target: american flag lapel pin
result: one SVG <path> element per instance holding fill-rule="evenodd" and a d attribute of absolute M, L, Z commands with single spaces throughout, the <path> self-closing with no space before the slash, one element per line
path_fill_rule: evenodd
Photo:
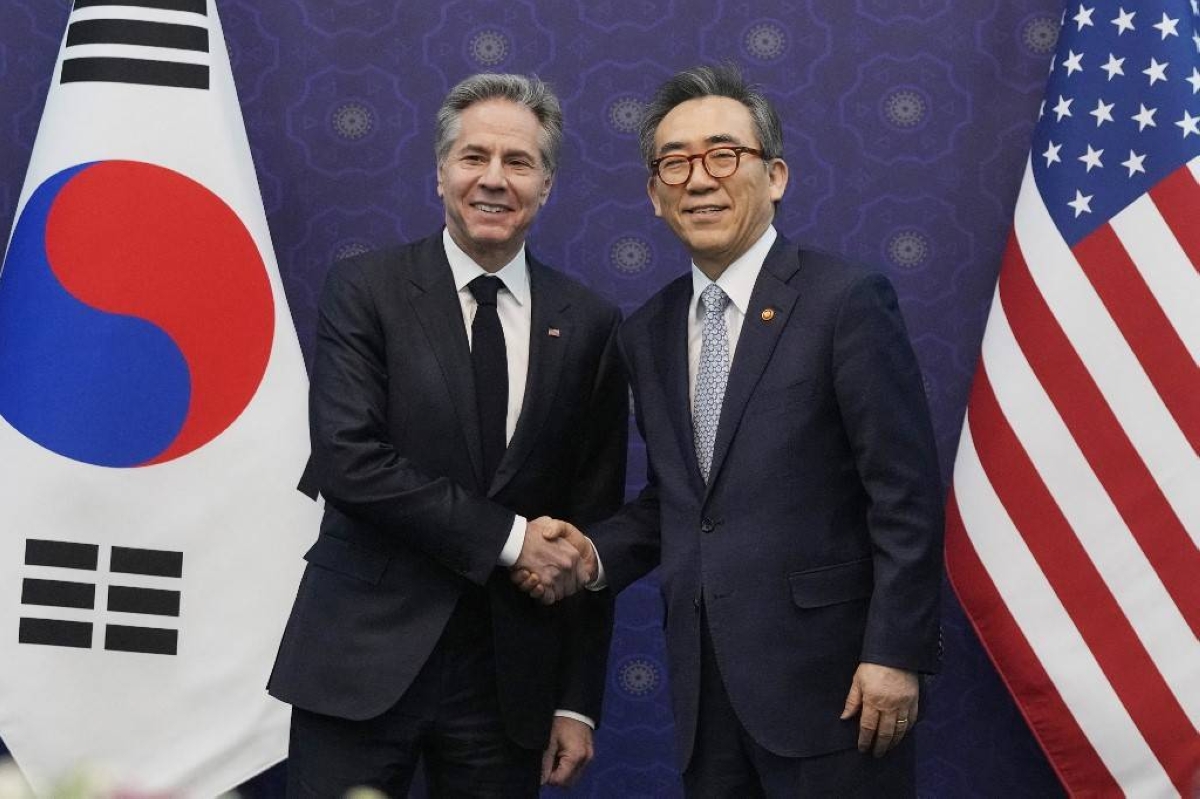
<path fill-rule="evenodd" d="M 561 332 L 559 328 L 555 327 L 550 327 L 548 330 L 548 336 L 555 338 L 561 338 Z"/>

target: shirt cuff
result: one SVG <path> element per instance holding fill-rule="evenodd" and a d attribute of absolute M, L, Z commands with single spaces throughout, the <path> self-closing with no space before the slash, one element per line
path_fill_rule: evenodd
<path fill-rule="evenodd" d="M 524 541 L 527 525 L 527 519 L 519 515 L 515 515 L 509 535 L 499 557 L 499 565 L 506 568 L 512 567 L 519 557 Z"/>
<path fill-rule="evenodd" d="M 585 590 L 596 592 L 607 588 L 607 580 L 603 564 L 593 543 L 589 537 L 588 542 L 592 548 L 593 554 L 596 560 L 597 568 L 596 578 L 584 586 Z"/>
<path fill-rule="evenodd" d="M 595 730 L 596 725 L 593 719 L 585 715 L 571 711 L 562 709 L 555 710 L 555 716 L 573 719 L 581 722 L 587 725 L 590 729 Z"/>

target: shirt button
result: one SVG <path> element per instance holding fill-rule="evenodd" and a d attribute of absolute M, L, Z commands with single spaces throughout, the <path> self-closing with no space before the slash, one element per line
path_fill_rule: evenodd
<path fill-rule="evenodd" d="M 701 531 L 704 533 L 711 533 L 714 529 L 715 526 L 712 520 L 706 517 L 702 520 L 701 527 Z"/>

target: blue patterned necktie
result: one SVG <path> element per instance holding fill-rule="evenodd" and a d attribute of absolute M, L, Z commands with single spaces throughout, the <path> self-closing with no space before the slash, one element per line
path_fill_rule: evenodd
<path fill-rule="evenodd" d="M 701 472 L 706 482 L 708 482 L 717 430 L 730 367 L 729 343 L 724 311 L 730 299 L 717 284 L 711 284 L 702 291 L 701 297 L 705 310 L 702 328 L 702 343 L 694 395 L 693 421 L 694 443 Z"/>

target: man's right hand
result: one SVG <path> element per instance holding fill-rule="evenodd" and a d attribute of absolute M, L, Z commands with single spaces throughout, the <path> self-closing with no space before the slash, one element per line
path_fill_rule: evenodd
<path fill-rule="evenodd" d="M 598 564 L 595 551 L 589 539 L 575 526 L 564 521 L 542 517 L 530 523 L 527 533 L 532 532 L 534 523 L 548 542 L 568 543 L 579 556 L 574 571 L 574 587 L 564 593 L 551 582 L 544 580 L 539 572 L 523 566 L 519 560 L 511 569 L 511 579 L 521 590 L 547 605 L 571 595 L 580 588 L 585 587 L 597 578 Z"/>
<path fill-rule="evenodd" d="M 580 567 L 580 550 L 572 543 L 570 534 L 562 528 L 570 528 L 576 535 L 582 536 L 575 528 L 567 523 L 544 516 L 528 521 L 521 551 L 511 570 L 514 582 L 543 603 L 549 605 L 574 593 L 582 587 L 586 575 Z"/>

